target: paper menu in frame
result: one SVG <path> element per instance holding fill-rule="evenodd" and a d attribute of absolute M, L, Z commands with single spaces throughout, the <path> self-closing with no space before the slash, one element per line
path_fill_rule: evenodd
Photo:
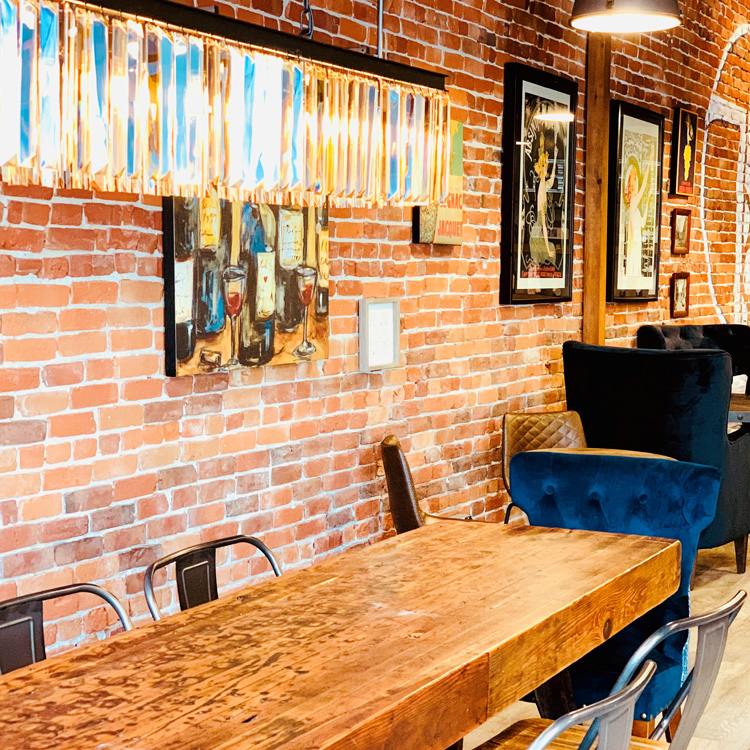
<path fill-rule="evenodd" d="M 361 372 L 369 372 L 376 370 L 398 367 L 400 363 L 400 333 L 399 300 L 387 299 L 362 299 L 359 304 L 359 363 Z"/>

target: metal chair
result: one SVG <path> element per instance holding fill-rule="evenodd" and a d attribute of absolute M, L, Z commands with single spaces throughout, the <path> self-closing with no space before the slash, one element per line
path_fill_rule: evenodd
<path fill-rule="evenodd" d="M 656 665 L 649 661 L 642 668 L 637 676 L 619 691 L 599 702 L 565 715 L 551 723 L 540 720 L 544 727 L 540 734 L 536 734 L 533 720 L 518 722 L 502 733 L 484 744 L 476 750 L 542 750 L 546 748 L 553 750 L 566 750 L 577 746 L 569 742 L 569 730 L 582 722 L 598 721 L 599 750 L 629 750 L 631 741 L 631 731 L 636 701 L 656 671 Z"/>
<path fill-rule="evenodd" d="M 645 661 L 668 639 L 678 633 L 696 630 L 695 660 L 682 686 L 649 738 L 637 740 L 639 750 L 666 748 L 670 750 L 686 750 L 704 711 L 716 680 L 725 648 L 729 628 L 747 598 L 746 591 L 740 591 L 727 603 L 711 613 L 685 618 L 665 625 L 646 639 L 630 658 L 614 686 L 609 700 L 615 698 L 623 689 L 634 684 L 633 677 L 640 667 L 642 675 L 645 664 L 651 666 L 651 675 L 656 671 L 655 661 Z M 579 722 L 569 722 L 558 732 L 552 732 L 555 725 L 541 719 L 519 722 L 484 745 L 478 750 L 512 750 L 527 746 L 530 737 L 538 736 L 537 743 L 546 734 L 550 740 Z M 599 726 L 595 723 L 587 730 L 580 728 L 567 731 L 564 745 L 531 744 L 527 750 L 536 750 L 545 746 L 558 750 L 575 747 L 579 750 L 588 750 L 599 733 L 599 750 L 609 746 L 602 745 L 604 721 Z M 668 745 L 662 741 L 680 712 L 679 723 Z M 631 705 L 630 720 L 632 724 L 634 704 L 645 687 L 645 683 Z M 631 738 L 628 724 L 626 743 L 615 747 L 628 748 Z M 598 704 L 594 704 L 589 708 L 574 712 L 570 717 L 588 710 Z"/>
<path fill-rule="evenodd" d="M 46 659 L 43 626 L 43 602 L 51 599 L 84 593 L 92 594 L 105 600 L 115 611 L 125 631 L 133 630 L 133 625 L 128 614 L 116 597 L 97 585 L 88 583 L 67 585 L 23 596 L 0 602 L 0 674 L 4 675 L 18 669 Z"/>
<path fill-rule="evenodd" d="M 237 535 L 195 545 L 168 555 L 154 562 L 147 568 L 144 581 L 144 591 L 147 604 L 154 620 L 160 620 L 163 616 L 157 603 L 153 587 L 153 576 L 156 571 L 173 563 L 176 565 L 176 579 L 179 600 L 181 611 L 218 599 L 216 575 L 216 550 L 231 545 L 246 543 L 260 550 L 269 562 L 276 576 L 281 576 L 281 569 L 271 550 L 261 541 L 251 536 Z"/>
<path fill-rule="evenodd" d="M 512 498 L 509 467 L 511 458 L 518 452 L 540 449 L 565 448 L 587 448 L 582 422 L 578 414 L 573 411 L 560 411 L 556 412 L 527 413 L 523 412 L 505 414 L 503 418 L 503 460 L 502 469 L 505 486 L 512 499 L 506 509 L 504 523 L 508 524 L 512 508 L 517 507 Z"/>
<path fill-rule="evenodd" d="M 458 518 L 442 517 L 425 512 L 419 505 L 413 480 L 408 463 L 402 449 L 399 439 L 394 435 L 387 435 L 381 443 L 381 453 L 388 490 L 390 509 L 395 529 L 398 534 L 418 528 L 424 525 L 441 521 L 464 520 L 471 520 L 470 516 L 466 518 Z"/>

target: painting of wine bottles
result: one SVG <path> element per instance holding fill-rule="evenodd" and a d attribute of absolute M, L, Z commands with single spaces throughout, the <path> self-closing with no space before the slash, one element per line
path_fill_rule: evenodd
<path fill-rule="evenodd" d="M 292 363 L 328 358 L 329 300 L 328 207 L 302 207 L 230 202 L 213 195 L 202 198 L 167 198 L 163 199 L 166 374 L 176 376 L 225 371 L 234 368 Z"/>

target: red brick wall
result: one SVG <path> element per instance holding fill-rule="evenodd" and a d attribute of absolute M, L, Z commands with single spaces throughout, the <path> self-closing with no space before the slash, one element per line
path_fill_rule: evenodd
<path fill-rule="evenodd" d="M 573 77 L 581 84 L 578 129 L 583 136 L 585 38 L 566 27 L 573 2 L 442 2 L 436 10 L 423 1 L 386 1 L 386 43 L 391 57 L 448 72 L 455 117 L 464 121 L 465 219 L 463 246 L 446 248 L 410 245 L 410 212 L 400 209 L 332 211 L 331 357 L 326 362 L 176 379 L 164 378 L 161 213 L 157 203 L 129 196 L 0 187 L 0 566 L 0 599 L 73 580 L 96 580 L 124 599 L 136 619 L 147 620 L 141 582 L 145 566 L 162 554 L 201 540 L 242 531 L 258 535 L 277 551 L 285 567 L 307 565 L 323 555 L 375 540 L 391 530 L 377 444 L 389 432 L 402 436 L 419 488 L 434 510 L 455 506 L 494 520 L 506 499 L 500 478 L 501 415 L 507 411 L 560 406 L 563 396 L 560 343 L 581 333 L 584 137 L 579 138 L 573 302 L 516 307 L 498 305 L 503 63 L 517 59 Z M 677 102 L 705 111 L 720 53 L 734 26 L 747 16 L 746 1 L 683 2 L 687 25 L 677 33 L 614 42 L 614 93 L 669 114 Z M 737 131 L 717 126 L 706 157 L 711 194 L 708 222 L 720 300 L 729 301 L 734 280 L 734 219 Z M 639 323 L 668 318 L 667 281 L 672 270 L 693 272 L 692 312 L 696 320 L 714 319 L 697 232 L 690 258 L 670 258 L 666 171 L 660 302 L 608 306 L 608 338 L 629 346 Z M 402 368 L 371 375 L 357 373 L 357 301 L 364 296 L 402 297 Z M 318 38 L 346 45 L 375 45 L 376 4 L 341 0 L 324 5 L 313 0 Z M 102 626 L 102 609 L 78 616 L 90 603 L 72 601 L 54 608 L 47 639 L 59 648 Z M 221 11 L 290 31 L 296 25 L 301 4 L 270 0 L 249 11 L 243 6 L 223 5 Z M 258 560 L 239 559 L 221 568 L 220 585 L 238 584 L 264 568 Z M 743 55 L 734 55 L 724 92 L 745 101 L 747 70 Z"/>

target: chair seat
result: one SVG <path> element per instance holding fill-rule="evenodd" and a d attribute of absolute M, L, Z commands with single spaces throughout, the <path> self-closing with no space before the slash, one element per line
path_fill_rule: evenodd
<path fill-rule="evenodd" d="M 524 750 L 553 722 L 545 719 L 528 719 L 516 723 L 495 737 L 481 745 L 475 750 Z M 577 750 L 586 732 L 586 727 L 573 727 L 563 733 L 547 746 L 547 750 Z M 666 750 L 670 747 L 668 743 L 648 739 L 632 738 L 629 750 Z"/>

